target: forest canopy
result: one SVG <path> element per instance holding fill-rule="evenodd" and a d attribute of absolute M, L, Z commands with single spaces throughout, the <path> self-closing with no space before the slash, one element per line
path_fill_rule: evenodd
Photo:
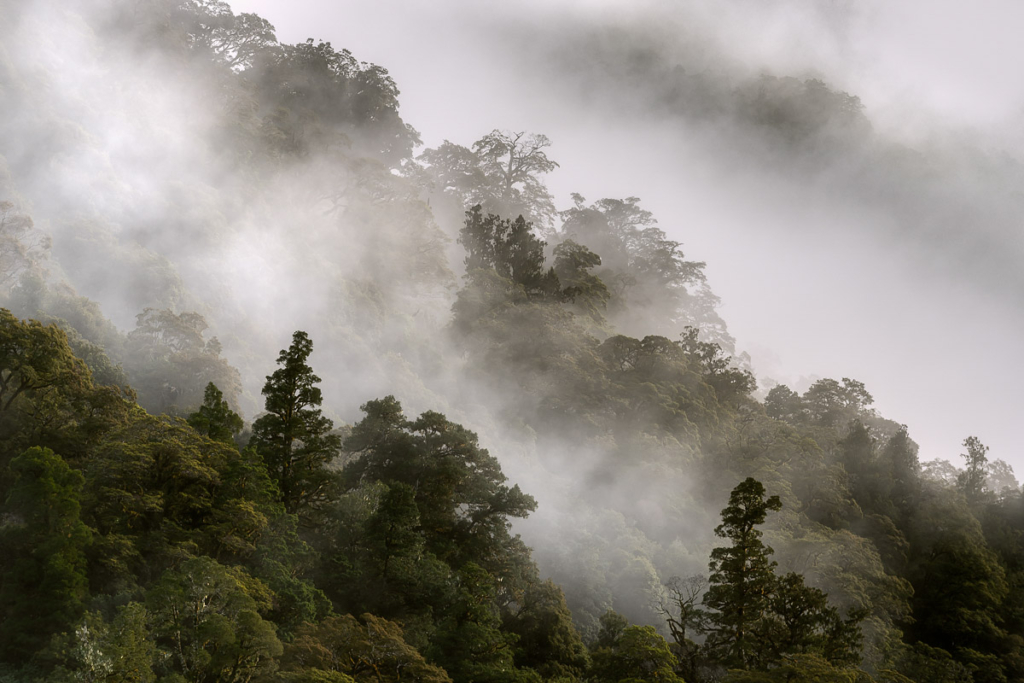
<path fill-rule="evenodd" d="M 683 249 L 686 226 L 664 226 L 636 196 L 556 201 L 545 180 L 558 166 L 555 142 L 539 131 L 498 130 L 428 149 L 400 113 L 400 92 L 389 72 L 323 40 L 282 44 L 268 20 L 212 0 L 77 3 L 50 17 L 81 63 L 43 61 L 31 46 L 46 24 L 33 6 L 0 0 L 0 88 L 6 105 L 0 121 L 0 439 L 0 681 L 389 683 L 714 682 L 1000 683 L 1024 680 L 1024 500 L 1012 468 L 973 434 L 963 440 L 963 463 L 922 462 L 909 427 L 879 414 L 868 386 L 853 377 L 821 378 L 795 388 L 758 378 L 721 317 L 706 265 Z M 765 76 L 754 86 L 716 91 L 693 116 L 743 115 L 795 154 L 831 154 L 872 142 L 859 99 L 822 82 Z"/>

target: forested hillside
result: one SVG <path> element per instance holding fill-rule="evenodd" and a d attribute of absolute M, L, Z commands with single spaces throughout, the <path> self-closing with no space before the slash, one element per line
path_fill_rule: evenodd
<path fill-rule="evenodd" d="M 557 681 L 988 683 L 1024 681 L 1024 499 L 1011 468 L 966 434 L 962 463 L 921 462 L 909 428 L 874 411 L 870 388 L 853 378 L 819 379 L 802 392 L 758 379 L 727 328 L 704 270 L 636 196 L 555 199 L 544 180 L 558 165 L 555 142 L 539 132 L 495 130 L 427 149 L 400 113 L 400 91 L 386 70 L 326 42 L 280 43 L 269 21 L 214 0 L 0 0 L 0 550 L 0 681 L 90 682 L 499 683 Z M 764 145 L 798 160 L 874 159 L 893 151 L 876 138 L 857 98 L 818 81 L 764 76 L 755 82 L 713 83 L 675 73 L 675 94 L 660 104 L 690 118 L 754 122 Z M 928 158 L 908 157 L 886 172 L 930 183 Z"/>

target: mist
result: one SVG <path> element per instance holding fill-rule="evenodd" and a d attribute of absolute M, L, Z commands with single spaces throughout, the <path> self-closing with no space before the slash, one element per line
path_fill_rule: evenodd
<path fill-rule="evenodd" d="M 745 467 L 728 448 L 757 408 L 728 402 L 750 367 L 759 400 L 780 383 L 803 393 L 822 377 L 859 379 L 873 396 L 875 413 L 856 405 L 880 448 L 906 424 L 924 459 L 958 460 L 965 437 L 977 434 L 997 458 L 1024 468 L 1016 419 L 1021 413 L 1024 265 L 1019 118 L 1024 96 L 991 75 L 1012 62 L 1013 35 L 996 31 L 984 45 L 965 34 L 959 71 L 935 57 L 937 41 L 958 26 L 929 16 L 915 41 L 898 29 L 910 12 L 880 3 L 715 3 L 518 2 L 491 9 L 470 1 L 433 4 L 237 1 L 224 13 L 254 12 L 271 24 L 259 34 L 270 48 L 306 49 L 358 84 L 342 100 L 362 121 L 274 110 L 279 100 L 319 105 L 317 83 L 242 58 L 247 47 L 167 42 L 162 20 L 109 3 L 36 0 L 4 8 L 0 92 L 10 108 L 1 129 L 0 194 L 51 243 L 35 283 L 8 294 L 58 318 L 73 310 L 88 323 L 72 326 L 144 382 L 146 308 L 203 315 L 200 359 L 234 387 L 230 403 L 250 421 L 264 410 L 260 390 L 294 329 L 308 331 L 316 346 L 310 362 L 323 380 L 325 410 L 344 432 L 361 419 L 361 404 L 394 394 L 410 418 L 434 409 L 476 431 L 509 478 L 538 499 L 538 511 L 513 527 L 533 549 L 541 574 L 562 584 L 581 630 L 595 636 L 600 615 L 613 607 L 637 623 L 657 623 L 666 580 L 705 571 L 718 511 Z M 546 134 L 556 168 L 542 177 L 558 211 L 634 196 L 702 277 L 687 284 L 728 325 L 718 387 L 676 358 L 654 368 L 706 392 L 691 405 L 640 385 L 619 416 L 603 404 L 591 414 L 560 402 L 559 379 L 576 377 L 585 396 L 604 342 L 616 334 L 678 336 L 684 330 L 652 303 L 619 329 L 567 307 L 554 314 L 524 295 L 521 317 L 473 326 L 457 313 L 471 304 L 463 207 L 442 191 L 420 154 L 449 142 L 468 148 L 492 130 Z M 788 506 L 770 527 L 783 567 L 804 572 L 846 606 L 858 606 L 860 580 L 883 592 L 895 581 L 880 552 L 855 533 L 859 521 L 800 527 L 811 473 L 796 456 L 755 466 Z M 868 659 L 877 663 L 900 615 L 885 606 L 871 615 Z M 804 565 L 813 552 L 828 558 L 862 545 L 860 566 Z M 793 449 L 817 464 L 841 451 L 839 437 Z M 195 388 L 151 409 L 186 415 L 200 397 Z M 537 229 L 552 246 L 576 235 L 560 233 L 561 217 Z M 1013 7 L 1000 5 L 992 26 L 1012 26 Z M 705 438 L 699 420 L 737 428 Z M 854 521 L 857 503 L 835 502 Z"/>
<path fill-rule="evenodd" d="M 1016 395 L 1024 365 L 1011 357 L 1024 329 L 1018 303 L 1024 287 L 1019 216 L 1019 115 L 1024 109 L 1024 90 L 1012 86 L 1020 49 L 1010 28 L 1018 8 L 997 2 L 959 21 L 959 9 L 873 3 L 695 3 L 639 3 L 517 4 L 494 10 L 456 2 L 421 8 L 321 4 L 307 0 L 273 18 L 281 33 L 296 41 L 308 35 L 345 44 L 390 69 L 403 91 L 403 108 L 430 147 L 445 139 L 466 144 L 491 128 L 543 131 L 555 142 L 550 155 L 563 165 L 548 180 L 561 208 L 573 191 L 590 198 L 638 195 L 690 257 L 709 262 L 707 271 L 740 350 L 749 352 L 759 376 L 802 387 L 821 376 L 855 376 L 868 384 L 881 412 L 911 426 L 925 458 L 957 459 L 965 434 L 981 433 L 999 457 L 1019 466 L 1019 439 L 1010 426 L 1022 407 Z M 788 150 L 754 121 L 693 113 L 693 98 L 726 98 L 730 89 L 763 76 L 815 78 L 860 98 L 870 132 L 866 148 Z M 672 73 L 702 76 L 704 91 L 681 95 Z M 239 5 L 275 16 L 273 2 Z"/>

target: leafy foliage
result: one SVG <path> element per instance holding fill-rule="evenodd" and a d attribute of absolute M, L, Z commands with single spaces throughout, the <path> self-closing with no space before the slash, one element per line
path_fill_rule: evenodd
<path fill-rule="evenodd" d="M 429 176 L 440 192 L 454 200 L 461 211 L 478 204 L 488 213 L 518 217 L 543 229 L 550 228 L 556 213 L 552 197 L 541 180 L 541 176 L 557 168 L 558 164 L 550 159 L 544 150 L 552 144 L 545 135 L 495 130 L 473 143 L 471 149 L 446 141 L 436 149 L 425 150 L 418 158 L 426 163 Z"/>
<path fill-rule="evenodd" d="M 263 392 L 267 413 L 253 423 L 252 445 L 264 460 L 268 471 L 281 493 L 281 499 L 287 511 L 292 513 L 319 504 L 329 495 L 334 478 L 327 466 L 338 454 L 341 438 L 332 432 L 334 423 L 323 415 L 320 407 L 323 398 L 317 385 L 321 381 L 306 363 L 314 347 L 306 332 L 296 331 L 290 348 L 281 351 L 278 362 L 281 367 L 268 377 Z"/>
<path fill-rule="evenodd" d="M 9 661 L 24 662 L 47 641 L 57 628 L 69 625 L 81 614 L 88 592 L 85 552 L 92 539 L 91 531 L 81 520 L 80 495 L 84 479 L 80 473 L 71 469 L 65 461 L 48 449 L 35 447 L 10 461 L 10 469 L 15 478 L 4 507 L 5 524 L 0 529 L 0 549 L 5 557 L 3 569 L 0 573 L 0 602 L 4 615 L 0 628 L 0 654 Z"/>
<path fill-rule="evenodd" d="M 494 131 L 467 148 L 447 142 L 413 159 L 419 135 L 399 117 L 398 87 L 387 72 L 323 41 L 281 44 L 268 21 L 215 0 L 151 0 L 48 13 L 58 36 L 87 60 L 103 53 L 111 82 L 69 108 L 61 101 L 62 67 L 20 60 L 27 9 L 2 2 L 4 139 L 36 141 L 33 153 L 0 158 L 0 381 L 0 650 L 3 680 L 104 681 L 581 681 L 1024 681 L 1024 506 L 1012 469 L 970 436 L 964 471 L 947 462 L 923 463 L 907 428 L 876 414 L 868 388 L 854 378 L 820 379 L 802 393 L 777 385 L 760 401 L 743 355 L 737 356 L 700 261 L 688 260 L 680 245 L 635 198 L 584 200 L 559 213 L 543 179 L 556 168 L 545 135 Z M 679 91 L 661 104 L 752 121 L 785 146 L 854 144 L 865 136 L 860 101 L 819 81 L 764 76 L 724 88 L 705 75 L 658 72 Z M 124 159 L 102 147 L 99 99 L 154 98 L 153 89 L 116 67 L 116 60 L 151 65 L 189 86 L 154 99 L 188 102 L 186 153 L 169 159 L 152 188 L 119 172 Z M 314 327 L 328 386 L 361 396 L 399 395 L 422 414 L 409 420 L 393 396 L 367 402 L 358 424 L 336 428 L 325 414 L 309 334 L 297 332 L 264 386 L 265 410 L 247 430 L 241 416 L 282 321 L 301 317 Z M 123 146 L 140 159 L 161 158 L 180 137 L 141 107 Z M 103 298 L 107 311 L 141 311 L 131 332 L 122 331 L 75 287 Z M 507 481 L 502 465 L 542 493 L 544 517 L 527 520 L 538 501 Z M 95 197 L 70 196 L 64 185 L 88 172 Z M 240 270 L 259 272 L 251 292 L 230 291 Z M 186 242 L 213 257 L 194 264 L 177 247 Z M 295 289 L 272 293 L 261 281 L 295 281 Z M 698 570 L 710 558 L 710 577 L 665 581 Z M 457 292 L 452 270 L 463 258 L 467 277 Z M 29 218 L 15 184 L 40 208 Z M 244 316 L 240 302 L 260 299 L 258 315 Z M 728 497 L 716 539 L 713 516 Z"/>

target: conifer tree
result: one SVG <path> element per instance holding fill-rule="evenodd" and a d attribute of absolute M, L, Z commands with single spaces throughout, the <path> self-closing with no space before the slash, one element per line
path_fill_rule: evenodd
<path fill-rule="evenodd" d="M 544 248 L 546 243 L 533 235 L 532 226 L 521 215 L 515 220 L 505 219 L 493 214 L 484 215 L 479 204 L 467 211 L 464 225 L 460 232 L 459 242 L 465 247 L 467 254 L 465 261 L 467 271 L 471 273 L 477 269 L 491 269 L 523 288 L 527 295 L 532 298 L 557 297 L 560 292 L 558 278 L 553 269 L 544 270 Z"/>
<path fill-rule="evenodd" d="M 231 409 L 223 394 L 214 383 L 210 382 L 205 389 L 203 402 L 199 409 L 188 417 L 188 423 L 193 429 L 215 441 L 220 441 L 226 443 L 233 443 L 233 436 L 242 431 L 244 424 L 242 418 Z"/>
<path fill-rule="evenodd" d="M 917 445 L 910 439 L 906 426 L 901 426 L 899 430 L 888 440 L 882 453 L 883 460 L 891 467 L 893 483 L 891 497 L 902 518 L 907 518 L 918 500 L 920 492 L 920 475 L 921 467 L 918 457 Z"/>
<path fill-rule="evenodd" d="M 305 332 L 295 331 L 290 348 L 281 351 L 277 362 L 281 367 L 268 377 L 263 392 L 267 414 L 254 421 L 252 443 L 265 462 L 268 472 L 281 491 L 281 500 L 290 514 L 321 501 L 329 492 L 336 477 L 325 466 L 339 454 L 341 437 L 332 433 L 334 423 L 323 415 L 320 407 L 322 400 L 321 390 L 316 386 L 321 380 L 306 363 L 314 346 Z"/>
<path fill-rule="evenodd" d="M 963 444 L 968 453 L 961 455 L 965 460 L 966 468 L 958 477 L 957 482 L 960 489 L 970 503 L 975 503 L 980 501 L 985 490 L 985 484 L 987 476 L 987 453 L 989 449 L 976 436 L 970 436 L 964 440 Z"/>
<path fill-rule="evenodd" d="M 729 504 L 722 512 L 722 524 L 715 529 L 715 535 L 733 542 L 730 546 L 715 548 L 711 553 L 709 587 L 704 599 L 705 606 L 713 610 L 709 617 L 707 646 L 717 659 L 729 666 L 748 668 L 753 664 L 758 647 L 755 631 L 770 606 L 769 599 L 775 580 L 773 569 L 777 564 L 769 558 L 775 551 L 761 541 L 762 534 L 756 527 L 765 521 L 767 512 L 782 509 L 778 495 L 766 498 L 764 486 L 754 478 L 747 478 L 732 491 Z"/>

